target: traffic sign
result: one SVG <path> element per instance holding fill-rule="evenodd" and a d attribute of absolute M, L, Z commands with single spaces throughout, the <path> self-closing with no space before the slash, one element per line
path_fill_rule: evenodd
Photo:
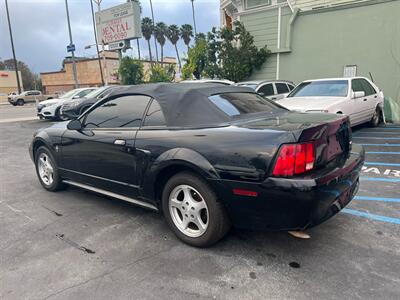
<path fill-rule="evenodd" d="M 115 50 L 123 49 L 125 45 L 124 41 L 119 41 L 117 42 L 113 42 L 108 44 L 108 46 L 110 51 Z"/>
<path fill-rule="evenodd" d="M 67 45 L 67 52 L 71 52 L 75 51 L 75 45 L 73 44 L 69 44 L 71 45 Z"/>

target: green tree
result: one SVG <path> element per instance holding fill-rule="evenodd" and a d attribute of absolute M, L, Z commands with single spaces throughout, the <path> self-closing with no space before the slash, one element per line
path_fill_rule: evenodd
<path fill-rule="evenodd" d="M 191 39 L 192 36 L 193 38 L 193 29 L 191 25 L 189 24 L 182 24 L 180 28 L 180 35 L 184 42 L 187 47 L 189 53 L 189 46 Z"/>
<path fill-rule="evenodd" d="M 198 39 L 193 47 L 189 48 L 188 55 L 186 62 L 182 69 L 182 75 L 183 79 L 191 79 L 193 75 L 196 79 L 200 79 L 204 75 L 204 71 L 206 67 L 207 63 L 207 50 L 208 48 L 206 40 L 202 38 Z"/>
<path fill-rule="evenodd" d="M 174 80 L 175 74 L 175 68 L 174 64 L 168 64 L 164 66 L 160 64 L 154 64 L 150 71 L 149 77 L 149 81 L 150 83 L 163 82 L 171 82 Z"/>
<path fill-rule="evenodd" d="M 181 63 L 177 46 L 177 43 L 179 39 L 180 35 L 179 27 L 176 25 L 169 25 L 171 26 L 168 26 L 167 34 L 166 32 L 167 37 L 175 48 L 177 58 L 179 67 L 179 70 L 181 70 Z"/>
<path fill-rule="evenodd" d="M 166 40 L 165 36 L 168 28 L 166 24 L 162 22 L 159 22 L 155 25 L 154 30 L 154 35 L 157 41 L 160 45 L 161 49 L 161 64 L 163 67 L 163 58 L 164 60 L 163 54 L 163 50 Z"/>
<path fill-rule="evenodd" d="M 207 36 L 201 33 L 197 34 L 195 40 L 195 46 L 190 49 L 186 60 L 186 64 L 182 69 L 182 74 L 183 78 L 191 78 L 193 76 L 198 79 L 202 76 L 215 77 L 223 78 L 237 82 L 246 79 L 252 74 L 254 70 L 260 69 L 270 53 L 266 46 L 259 50 L 254 44 L 254 38 L 245 28 L 243 24 L 235 21 L 233 29 L 229 28 L 222 28 L 220 31 L 213 27 L 212 31 L 207 33 Z"/>
<path fill-rule="evenodd" d="M 259 49 L 254 45 L 254 38 L 244 27 L 243 23 L 237 21 L 233 23 L 235 28 L 231 29 L 226 27 L 221 29 L 216 39 L 220 38 L 220 43 L 217 44 L 217 50 L 215 53 L 213 58 L 218 66 L 218 75 L 223 78 L 237 82 L 246 79 L 252 74 L 254 70 L 260 69 L 270 53 L 266 46 Z"/>
<path fill-rule="evenodd" d="M 147 17 L 146 17 L 142 19 L 141 28 L 142 26 L 142 34 L 146 41 L 147 41 L 149 54 L 150 59 L 151 63 L 153 61 L 151 48 L 150 41 L 151 38 L 153 34 L 154 28 L 153 23 L 151 19 Z"/>
<path fill-rule="evenodd" d="M 143 82 L 143 64 L 139 61 L 126 56 L 121 59 L 121 62 L 118 71 L 120 79 L 120 82 L 125 85 L 132 85 L 139 84 Z"/>

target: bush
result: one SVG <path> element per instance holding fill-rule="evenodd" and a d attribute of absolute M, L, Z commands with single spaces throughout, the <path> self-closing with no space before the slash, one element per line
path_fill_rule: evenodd
<path fill-rule="evenodd" d="M 150 72 L 149 77 L 149 81 L 150 83 L 163 82 L 171 82 L 174 80 L 175 74 L 175 65 L 171 64 L 165 65 L 163 66 L 159 64 L 154 64 L 151 69 Z"/>
<path fill-rule="evenodd" d="M 133 85 L 143 83 L 143 76 L 144 78 L 143 69 L 143 65 L 140 61 L 132 59 L 133 58 L 127 57 L 123 57 L 120 64 L 118 71 L 121 84 L 128 85 Z"/>

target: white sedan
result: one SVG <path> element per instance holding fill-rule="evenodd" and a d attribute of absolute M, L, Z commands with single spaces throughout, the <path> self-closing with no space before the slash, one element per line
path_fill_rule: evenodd
<path fill-rule="evenodd" d="M 90 88 L 80 88 L 72 90 L 64 94 L 57 99 L 53 99 L 42 101 L 37 104 L 37 114 L 41 120 L 44 118 L 47 119 L 64 120 L 65 118 L 61 115 L 60 110 L 61 106 L 67 101 L 74 99 L 78 99 L 83 97 L 98 88 L 92 87 Z"/>
<path fill-rule="evenodd" d="M 352 126 L 368 122 L 373 126 L 378 126 L 380 122 L 384 120 L 383 112 L 384 102 L 384 97 L 383 93 L 376 85 L 366 78 L 362 77 L 354 77 L 350 78 L 336 78 L 312 80 L 303 81 L 285 98 L 277 101 L 277 103 L 293 111 L 308 112 L 322 112 L 348 115 Z"/>

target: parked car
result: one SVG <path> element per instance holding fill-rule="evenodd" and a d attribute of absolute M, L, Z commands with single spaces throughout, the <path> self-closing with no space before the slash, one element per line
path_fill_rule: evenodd
<path fill-rule="evenodd" d="M 243 86 L 251 88 L 262 96 L 275 101 L 283 98 L 287 96 L 291 90 L 293 90 L 294 86 L 295 86 L 293 82 L 284 80 L 257 80 L 259 81 L 254 81 L 240 82 L 235 85 L 239 86 Z"/>
<path fill-rule="evenodd" d="M 86 111 L 90 107 L 99 100 L 108 95 L 114 90 L 121 86 L 104 86 L 93 91 L 83 97 L 78 99 L 74 99 L 73 101 L 65 101 L 60 110 L 62 116 L 66 119 L 74 119 L 78 117 Z"/>
<path fill-rule="evenodd" d="M 58 98 L 49 100 L 43 101 L 37 104 L 37 115 L 41 119 L 66 120 L 68 119 L 64 117 L 60 114 L 60 109 L 63 104 L 69 101 L 81 98 L 98 88 L 92 87 L 90 88 L 80 88 L 72 90 L 64 94 Z"/>
<path fill-rule="evenodd" d="M 318 112 L 342 114 L 348 115 L 352 126 L 368 122 L 373 126 L 378 126 L 383 119 L 384 97 L 383 92 L 372 82 L 366 78 L 362 77 L 354 77 L 352 78 L 338 78 L 310 80 L 305 81 L 300 84 L 284 99 L 278 101 L 279 104 L 291 110 L 306 112 Z"/>
<path fill-rule="evenodd" d="M 162 211 L 170 228 L 181 240 L 191 245 L 202 247 L 211 245 L 219 240 L 227 233 L 231 224 L 239 228 L 297 230 L 315 226 L 331 217 L 348 204 L 358 189 L 360 171 L 364 161 L 364 150 L 360 145 L 352 144 L 348 117 L 331 114 L 309 114 L 292 112 L 262 97 L 249 88 L 208 84 L 148 84 L 122 88 L 98 102 L 77 119 L 40 130 L 35 134 L 30 147 L 30 154 L 35 166 L 40 183 L 47 191 L 55 191 L 70 185 L 130 202 L 155 211 Z"/>
<path fill-rule="evenodd" d="M 25 103 L 34 102 L 39 102 L 48 99 L 53 99 L 55 95 L 43 95 L 42 92 L 35 90 L 28 90 L 30 91 L 25 91 L 20 94 L 12 95 L 10 94 L 8 98 L 8 102 L 13 105 L 16 106 L 16 105 L 21 106 L 25 104 Z"/>
<path fill-rule="evenodd" d="M 204 78 L 206 79 L 192 80 L 184 80 L 179 83 L 212 83 L 224 85 L 233 85 L 234 83 L 234 82 L 229 80 L 223 79 L 214 79 Z"/>

